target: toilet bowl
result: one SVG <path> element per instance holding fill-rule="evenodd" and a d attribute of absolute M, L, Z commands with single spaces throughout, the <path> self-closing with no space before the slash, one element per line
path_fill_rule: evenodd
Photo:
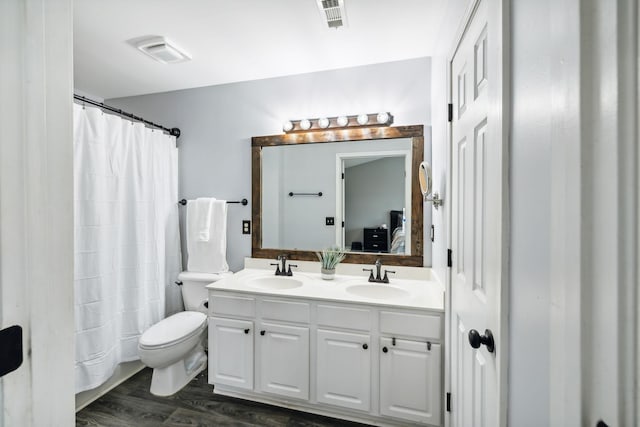
<path fill-rule="evenodd" d="M 138 347 L 140 359 L 146 366 L 154 368 L 151 386 L 151 393 L 155 395 L 164 396 L 172 395 L 183 387 L 206 367 L 207 358 L 203 345 L 204 332 L 206 328 L 207 316 L 202 312 L 186 311 L 177 313 L 157 323 L 150 328 L 141 336 Z"/>
<path fill-rule="evenodd" d="M 144 332 L 139 339 L 138 348 L 140 359 L 145 365 L 154 369 L 150 390 L 152 394 L 160 396 L 168 396 L 177 392 L 202 371 L 207 365 L 207 357 L 204 344 L 207 326 L 207 302 L 208 296 L 206 285 L 229 276 L 233 273 L 214 274 L 182 272 L 178 277 L 181 287 L 186 311 L 174 314 L 153 325 Z"/>

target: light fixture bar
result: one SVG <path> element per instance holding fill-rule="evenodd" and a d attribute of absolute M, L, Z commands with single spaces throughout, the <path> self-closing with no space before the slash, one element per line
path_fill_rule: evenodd
<path fill-rule="evenodd" d="M 388 112 L 383 112 L 379 113 L 374 113 L 355 115 L 350 115 L 331 117 L 325 117 L 310 119 L 293 120 L 287 121 L 283 124 L 283 131 L 286 133 L 291 133 L 313 131 L 319 131 L 350 128 L 377 127 L 390 126 L 393 122 L 394 118 L 392 114 Z"/>

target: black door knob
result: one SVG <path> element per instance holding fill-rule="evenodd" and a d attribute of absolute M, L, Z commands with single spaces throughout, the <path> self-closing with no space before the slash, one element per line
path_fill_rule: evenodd
<path fill-rule="evenodd" d="M 261 336 L 264 336 L 266 332 L 265 330 L 261 330 L 260 333 Z"/>
<path fill-rule="evenodd" d="M 487 328 L 484 335 L 480 335 L 478 331 L 474 329 L 471 329 L 468 336 L 470 345 L 475 349 L 479 348 L 481 345 L 485 345 L 490 353 L 493 353 L 495 350 L 495 344 L 492 332 Z"/>
<path fill-rule="evenodd" d="M 382 351 L 385 353 L 389 352 L 388 351 L 388 349 L 386 346 L 382 348 Z"/>
<path fill-rule="evenodd" d="M 368 343 L 367 345 L 366 343 L 362 345 L 362 348 L 366 350 L 368 349 Z"/>
<path fill-rule="evenodd" d="M 247 334 L 249 334 L 250 330 L 251 329 L 247 328 L 245 330 L 244 328 L 244 333 Z"/>

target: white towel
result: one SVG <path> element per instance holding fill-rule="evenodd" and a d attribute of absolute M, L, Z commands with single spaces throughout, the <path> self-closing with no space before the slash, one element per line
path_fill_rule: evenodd
<path fill-rule="evenodd" d="M 197 198 L 192 206 L 191 213 L 188 208 L 188 215 L 196 224 L 197 241 L 208 242 L 210 238 L 210 230 L 212 209 L 213 203 L 216 199 L 214 198 Z"/>
<path fill-rule="evenodd" d="M 213 200 L 211 203 L 211 209 L 209 223 L 209 241 L 203 241 L 199 240 L 200 229 L 199 228 L 199 223 L 194 216 L 196 201 L 189 201 L 187 205 L 187 233 L 186 231 L 188 259 L 187 266 L 188 271 L 207 273 L 220 273 L 227 272 L 229 269 L 226 258 L 227 214 L 227 203 L 223 200 Z"/>

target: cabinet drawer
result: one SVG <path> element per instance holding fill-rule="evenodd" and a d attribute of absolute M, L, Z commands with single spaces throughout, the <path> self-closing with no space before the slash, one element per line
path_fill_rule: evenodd
<path fill-rule="evenodd" d="M 255 299 L 251 297 L 233 295 L 229 295 L 218 293 L 210 294 L 209 315 L 220 315 L 248 317 L 255 317 Z"/>
<path fill-rule="evenodd" d="M 436 340 L 441 340 L 441 332 L 442 324 L 441 317 L 436 315 L 426 315 L 384 311 L 380 311 L 380 332 L 393 335 L 403 335 Z"/>
<path fill-rule="evenodd" d="M 325 305 L 319 304 L 317 307 L 317 322 L 319 326 L 325 326 L 357 330 L 368 331 L 371 329 L 371 311 L 367 309 L 330 305 Z"/>
<path fill-rule="evenodd" d="M 386 241 L 384 242 L 365 242 L 364 247 L 364 251 L 379 252 L 385 252 L 388 250 Z"/>
<path fill-rule="evenodd" d="M 364 237 L 368 239 L 382 241 L 386 241 L 387 239 L 387 230 L 385 229 L 371 229 L 365 228 L 364 231 Z"/>
<path fill-rule="evenodd" d="M 260 310 L 261 318 L 265 320 L 273 320 L 303 323 L 309 323 L 310 319 L 310 308 L 309 303 L 267 299 L 260 300 Z"/>

